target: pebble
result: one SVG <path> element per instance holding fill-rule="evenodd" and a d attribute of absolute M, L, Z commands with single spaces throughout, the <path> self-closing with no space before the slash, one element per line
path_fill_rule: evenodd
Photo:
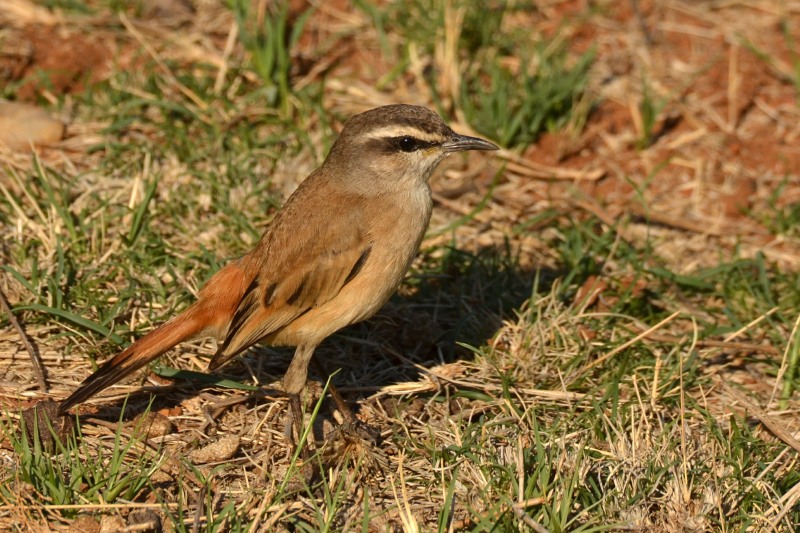
<path fill-rule="evenodd" d="M 127 524 L 120 516 L 114 515 L 106 515 L 100 518 L 100 533 L 118 533 L 126 530 Z"/>
<path fill-rule="evenodd" d="M 127 521 L 128 526 L 124 531 L 136 531 L 144 533 L 161 533 L 162 529 L 161 519 L 157 513 L 151 509 L 141 509 L 132 511 L 128 516 Z"/>
<path fill-rule="evenodd" d="M 142 433 L 149 439 L 166 436 L 172 434 L 175 430 L 174 424 L 167 417 L 160 413 L 156 412 L 150 412 L 137 416 L 133 422 L 134 431 L 138 431 Z"/>
<path fill-rule="evenodd" d="M 86 515 L 80 515 L 72 523 L 67 530 L 70 533 L 99 533 L 101 529 L 101 525 L 93 517 Z"/>
<path fill-rule="evenodd" d="M 29 151 L 32 144 L 36 146 L 54 144 L 63 138 L 65 131 L 64 123 L 50 116 L 44 109 L 28 104 L 13 102 L 0 102 L 0 144 L 5 144 L 13 150 L 22 151 Z"/>
<path fill-rule="evenodd" d="M 233 457 L 239 448 L 240 442 L 240 437 L 235 435 L 222 438 L 222 439 L 195 450 L 190 453 L 190 459 L 196 464 L 202 464 L 225 461 Z"/>

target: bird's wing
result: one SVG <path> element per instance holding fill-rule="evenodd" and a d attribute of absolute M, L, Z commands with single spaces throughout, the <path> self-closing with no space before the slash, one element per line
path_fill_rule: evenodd
<path fill-rule="evenodd" d="M 288 324 L 309 310 L 328 302 L 359 272 L 367 258 L 371 247 L 368 234 L 359 209 L 351 209 L 349 205 L 346 212 L 337 212 L 334 220 L 325 220 L 310 212 L 305 218 L 287 217 L 294 221 L 304 220 L 304 227 L 291 227 L 276 220 L 264 245 L 252 252 L 255 256 L 243 259 L 257 265 L 259 271 L 246 291 L 232 319 L 225 339 L 210 363 L 211 370 L 217 368 L 241 351 Z"/>

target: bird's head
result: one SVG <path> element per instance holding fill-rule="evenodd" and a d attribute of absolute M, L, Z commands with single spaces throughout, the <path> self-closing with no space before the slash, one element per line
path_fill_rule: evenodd
<path fill-rule="evenodd" d="M 351 117 L 345 124 L 326 161 L 326 165 L 336 165 L 341 169 L 337 174 L 354 181 L 371 180 L 373 188 L 393 184 L 411 184 L 428 181 L 433 171 L 443 158 L 454 152 L 473 150 L 498 150 L 497 146 L 483 139 L 457 134 L 434 112 L 424 107 L 402 104 L 376 108 Z"/>

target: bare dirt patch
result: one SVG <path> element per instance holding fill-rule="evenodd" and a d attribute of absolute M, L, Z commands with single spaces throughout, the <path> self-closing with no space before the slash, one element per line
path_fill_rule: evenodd
<path fill-rule="evenodd" d="M 83 91 L 86 87 L 106 77 L 112 68 L 110 64 L 112 53 L 106 42 L 97 37 L 82 35 L 77 33 L 59 32 L 57 28 L 45 26 L 27 27 L 14 38 L 18 41 L 17 45 L 28 53 L 18 53 L 9 58 L 0 68 L 8 71 L 7 82 L 23 81 L 15 95 L 17 99 L 25 101 L 36 101 L 43 90 L 56 97 L 66 94 Z"/>

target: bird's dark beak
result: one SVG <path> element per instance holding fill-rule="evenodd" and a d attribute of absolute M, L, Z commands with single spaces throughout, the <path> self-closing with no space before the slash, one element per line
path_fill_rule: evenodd
<path fill-rule="evenodd" d="M 446 153 L 473 150 L 497 150 L 500 148 L 493 143 L 476 137 L 464 136 L 465 135 L 454 134 L 451 138 L 444 142 L 442 145 Z"/>

